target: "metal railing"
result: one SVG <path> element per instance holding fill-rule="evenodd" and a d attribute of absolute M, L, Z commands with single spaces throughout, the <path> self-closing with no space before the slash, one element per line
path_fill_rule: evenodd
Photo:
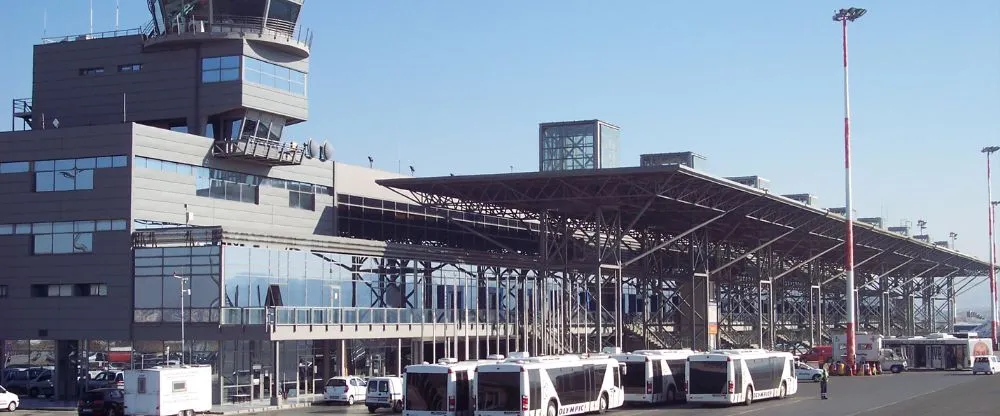
<path fill-rule="evenodd" d="M 293 142 L 285 143 L 252 136 L 245 136 L 235 140 L 216 140 L 213 147 L 213 154 L 217 157 L 239 157 L 278 163 L 283 164 L 301 164 L 304 154 L 304 147 Z"/>
<path fill-rule="evenodd" d="M 265 21 L 262 17 L 227 15 L 213 15 L 213 23 L 204 18 L 195 18 L 185 21 L 169 22 L 165 35 L 175 35 L 187 33 L 227 33 L 254 34 L 264 38 L 268 38 L 284 42 L 297 44 L 307 49 L 311 47 L 313 32 L 309 29 L 284 20 L 269 18 Z"/>
<path fill-rule="evenodd" d="M 441 324 L 518 324 L 519 320 L 512 314 L 499 313 L 494 310 L 464 309 L 455 310 L 435 309 L 369 308 L 296 307 L 274 307 L 272 319 L 275 325 L 343 325 L 410 324 L 436 323 Z M 268 307 L 245 307 L 243 308 L 222 308 L 221 325 L 263 325 L 270 322 Z"/>
<path fill-rule="evenodd" d="M 128 36 L 143 34 L 142 28 L 132 28 L 126 29 L 91 33 L 74 35 L 51 37 L 42 38 L 42 43 L 46 44 L 94 39 L 109 38 Z"/>

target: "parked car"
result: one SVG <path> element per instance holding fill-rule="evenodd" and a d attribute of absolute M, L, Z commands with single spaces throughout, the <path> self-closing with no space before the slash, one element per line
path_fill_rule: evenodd
<path fill-rule="evenodd" d="M 8 368 L 4 370 L 5 387 L 9 391 L 16 394 L 29 394 L 29 383 L 44 372 L 53 370 L 52 368 L 40 367 L 31 367 L 29 368 Z"/>
<path fill-rule="evenodd" d="M 115 387 L 92 390 L 85 392 L 78 403 L 78 416 L 122 416 L 124 413 L 124 390 Z"/>
<path fill-rule="evenodd" d="M 397 413 L 401 413 L 403 409 L 403 379 L 400 377 L 373 377 L 367 381 L 367 391 L 364 402 L 370 413 L 375 413 L 378 408 L 388 408 Z"/>
<path fill-rule="evenodd" d="M 19 406 L 19 397 L 15 394 L 8 391 L 2 386 L 0 386 L 0 408 L 5 409 L 10 412 L 14 412 Z"/>
<path fill-rule="evenodd" d="M 995 374 L 1000 371 L 1000 360 L 995 356 L 992 355 L 988 356 L 976 356 L 974 362 L 972 369 L 972 374 L 977 374 L 981 373 L 991 375 Z"/>
<path fill-rule="evenodd" d="M 52 381 L 53 374 L 53 370 L 45 370 L 34 379 L 29 382 L 27 386 L 28 390 L 28 395 L 33 398 L 44 397 L 48 398 L 54 396 L 54 385 Z"/>
<path fill-rule="evenodd" d="M 809 365 L 802 362 L 797 362 L 795 370 L 796 374 L 796 378 L 801 381 L 814 381 L 818 382 L 822 378 L 823 370 L 815 368 Z"/>
<path fill-rule="evenodd" d="M 352 405 L 359 401 L 364 401 L 366 396 L 366 388 L 367 384 L 365 380 L 359 377 L 353 376 L 340 376 L 329 379 L 325 387 L 324 398 L 327 402 L 342 403 L 348 405 Z"/>
<path fill-rule="evenodd" d="M 124 372 L 120 371 L 104 371 L 99 373 L 87 381 L 88 390 L 93 390 L 103 388 L 124 388 Z"/>

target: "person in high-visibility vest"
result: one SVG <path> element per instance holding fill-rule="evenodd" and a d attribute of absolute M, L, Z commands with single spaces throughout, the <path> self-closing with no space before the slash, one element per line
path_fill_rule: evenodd
<path fill-rule="evenodd" d="M 821 399 L 825 400 L 828 399 L 827 393 L 828 389 L 828 383 L 829 377 L 828 368 L 824 367 L 821 374 L 820 383 L 820 387 Z"/>

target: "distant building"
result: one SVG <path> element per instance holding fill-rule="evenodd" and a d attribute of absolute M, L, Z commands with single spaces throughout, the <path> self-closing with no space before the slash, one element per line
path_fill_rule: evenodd
<path fill-rule="evenodd" d="M 799 194 L 787 194 L 782 196 L 804 204 L 810 206 L 816 206 L 818 198 L 816 196 L 806 193 L 801 193 Z"/>
<path fill-rule="evenodd" d="M 640 166 L 684 165 L 693 169 L 699 169 L 704 170 L 706 158 L 703 156 L 693 152 L 671 152 L 667 153 L 644 154 L 640 155 Z"/>
<path fill-rule="evenodd" d="M 726 177 L 725 179 L 747 186 L 758 189 L 765 190 L 769 190 L 770 181 L 761 177 L 753 175 L 755 176 Z"/>
<path fill-rule="evenodd" d="M 868 217 L 864 218 L 860 218 L 856 221 L 868 224 L 878 228 L 883 228 L 883 219 L 880 217 Z"/>

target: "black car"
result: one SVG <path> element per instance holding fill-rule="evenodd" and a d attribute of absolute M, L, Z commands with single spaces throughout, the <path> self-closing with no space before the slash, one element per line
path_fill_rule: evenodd
<path fill-rule="evenodd" d="M 102 388 L 88 391 L 84 393 L 78 405 L 78 414 L 81 416 L 122 416 L 124 413 L 124 390 L 116 388 Z"/>

